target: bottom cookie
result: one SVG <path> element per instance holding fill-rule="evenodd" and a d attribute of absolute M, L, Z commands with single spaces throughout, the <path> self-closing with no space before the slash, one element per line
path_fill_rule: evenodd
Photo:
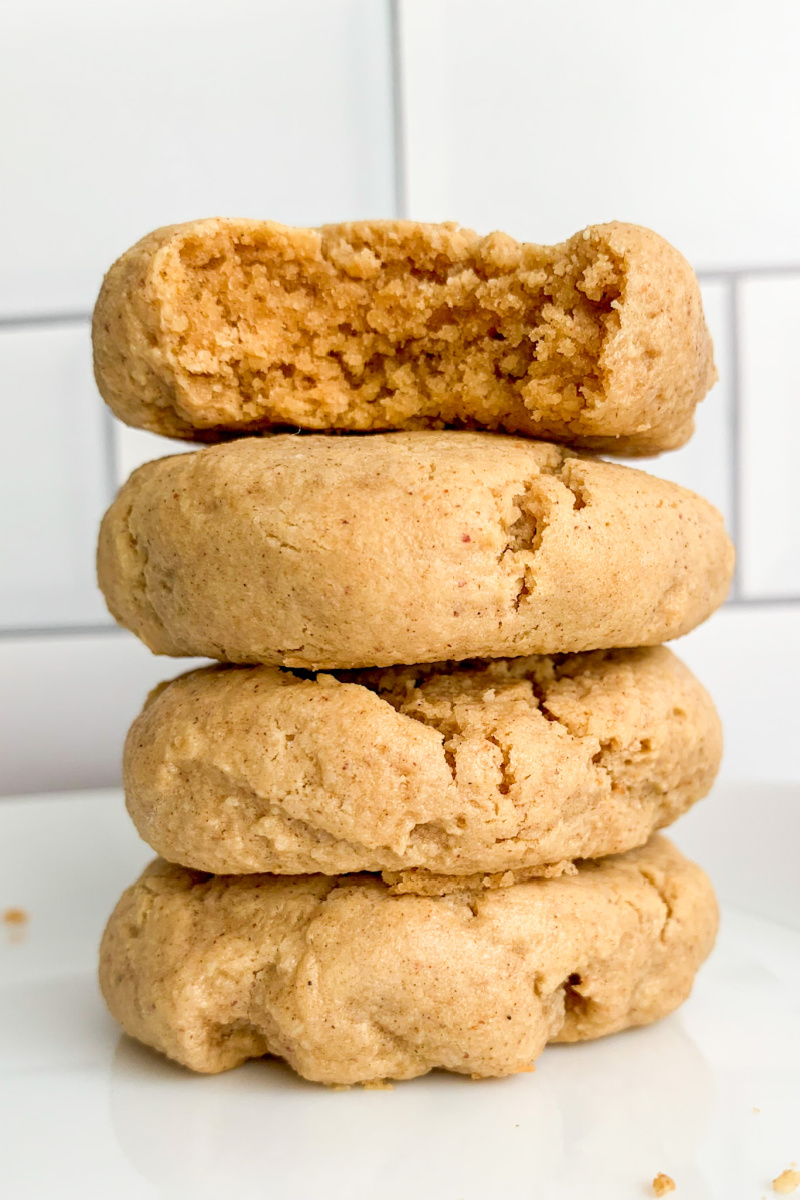
<path fill-rule="evenodd" d="M 709 879 L 661 836 L 640 849 L 580 866 L 576 873 L 494 889 L 470 888 L 440 896 L 394 894 L 378 876 L 211 876 L 156 860 L 121 898 L 106 928 L 101 948 L 100 982 L 108 1007 L 128 1033 L 195 1071 L 215 1074 L 267 1053 L 285 1058 L 301 1076 L 330 1085 L 412 1078 L 438 1067 L 479 1077 L 502 1076 L 528 1069 L 548 1041 L 574 1042 L 649 1023 L 671 1012 L 689 995 L 696 971 L 713 946 L 719 916 Z"/>

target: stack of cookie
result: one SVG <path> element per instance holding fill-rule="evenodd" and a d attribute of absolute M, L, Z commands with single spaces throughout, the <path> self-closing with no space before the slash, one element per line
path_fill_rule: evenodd
<path fill-rule="evenodd" d="M 129 732 L 123 765 L 128 808 L 139 832 L 161 856 L 121 898 L 102 941 L 101 984 L 110 1009 L 129 1033 L 199 1072 L 223 1071 L 253 1056 L 281 1055 L 306 1078 L 336 1084 L 410 1078 L 438 1067 L 482 1077 L 528 1070 L 547 1041 L 577 1041 L 649 1022 L 673 1010 L 686 996 L 716 934 L 716 904 L 706 876 L 656 833 L 709 791 L 722 743 L 709 696 L 663 643 L 692 629 L 724 600 L 733 554 L 716 509 L 683 488 L 591 454 L 642 455 L 678 446 L 691 434 L 694 408 L 716 377 L 697 284 L 682 256 L 651 232 L 620 224 L 592 227 L 553 249 L 443 226 L 377 221 L 298 231 L 266 222 L 209 220 L 157 231 L 124 255 L 107 275 L 94 317 L 95 370 L 102 395 L 124 421 L 160 433 L 215 445 L 145 465 L 133 474 L 103 520 L 98 575 L 112 613 L 158 654 L 208 656 L 224 664 L 191 672 L 155 690 Z"/>

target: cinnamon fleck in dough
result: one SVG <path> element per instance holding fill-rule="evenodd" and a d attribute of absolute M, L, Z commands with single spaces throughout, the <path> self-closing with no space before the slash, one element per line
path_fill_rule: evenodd
<path fill-rule="evenodd" d="M 156 230 L 123 255 L 106 276 L 96 308 L 93 329 L 96 377 L 102 395 L 125 422 L 171 436 L 203 440 L 283 426 L 316 430 L 368 431 L 463 425 L 503 430 L 623 454 L 649 454 L 681 445 L 692 434 L 694 409 L 716 378 L 697 280 L 677 250 L 647 229 L 621 223 L 590 227 L 557 247 L 522 244 L 499 232 L 483 237 L 453 224 L 429 225 L 408 221 L 365 221 L 300 230 L 265 221 L 210 219 Z"/>
<path fill-rule="evenodd" d="M 528 1068 L 548 1041 L 572 1042 L 651 1022 L 674 1010 L 689 994 L 696 971 L 711 949 L 717 928 L 717 908 L 708 878 L 664 839 L 656 836 L 642 849 L 582 865 L 577 873 L 491 890 L 466 890 L 442 896 L 393 895 L 377 876 L 210 876 L 157 860 L 122 897 L 106 928 L 101 948 L 100 982 L 108 1007 L 128 1033 L 196 1071 L 214 1073 L 267 1054 L 282 1056 L 304 1077 L 332 1085 L 414 1077 L 438 1067 L 473 1076 L 505 1076 Z"/>
<path fill-rule="evenodd" d="M 328 669 L 499 657 L 657 644 L 690 631 L 723 601 L 731 578 L 734 554 L 717 510 L 687 489 L 632 468 L 581 457 L 551 444 L 487 433 L 421 431 L 342 439 L 322 435 L 249 438 L 146 464 L 133 474 L 103 519 L 98 554 L 99 579 L 111 612 L 157 653 L 206 656 L 226 661 Z"/>
<path fill-rule="evenodd" d="M 213 667 L 194 671 L 156 689 L 130 730 L 125 747 L 124 774 L 128 809 L 142 837 L 169 861 L 217 874 L 381 871 L 394 892 L 441 894 L 459 887 L 506 887 L 530 875 L 558 876 L 576 859 L 616 853 L 643 844 L 654 830 L 671 822 L 710 789 L 721 755 L 720 725 L 710 698 L 682 663 L 665 647 L 344 673 L 311 678 L 269 667 Z"/>

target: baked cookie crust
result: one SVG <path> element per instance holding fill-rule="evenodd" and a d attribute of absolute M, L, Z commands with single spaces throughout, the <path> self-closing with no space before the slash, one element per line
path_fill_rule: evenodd
<path fill-rule="evenodd" d="M 688 263 L 672 246 L 647 229 L 620 222 L 589 227 L 557 247 L 520 243 L 499 232 L 483 237 L 453 224 L 433 225 L 407 221 L 354 222 L 313 229 L 292 228 L 266 221 L 210 219 L 160 229 L 141 240 L 111 267 L 100 292 L 92 326 L 98 389 L 116 414 L 130 424 L 181 439 L 215 441 L 228 435 L 282 427 L 366 431 L 457 425 L 509 431 L 617 454 L 650 454 L 679 446 L 692 434 L 694 409 L 717 378 L 698 285 Z"/>
<path fill-rule="evenodd" d="M 467 875 L 475 886 L 507 886 L 528 873 L 558 873 L 573 860 L 622 852 L 644 843 L 654 830 L 670 823 L 710 789 L 721 759 L 721 728 L 710 697 L 682 663 L 665 647 L 346 673 L 307 678 L 271 667 L 200 669 L 158 688 L 130 729 L 123 759 L 128 810 L 142 838 L 167 860 L 204 871 L 224 874 L 383 871 L 394 889 L 441 893 L 463 887 Z"/>
<path fill-rule="evenodd" d="M 489 433 L 423 431 L 342 438 L 321 435 L 250 438 L 148 463 L 131 476 L 102 522 L 98 554 L 98 577 L 112 614 L 157 653 L 315 669 L 334 669 L 567 652 L 658 644 L 687 632 L 715 610 L 728 591 L 734 556 L 719 513 L 708 502 L 679 486 L 624 466 L 581 457 L 559 446 Z"/>
<path fill-rule="evenodd" d="M 106 928 L 101 947 L 100 982 L 109 1009 L 128 1033 L 195 1071 L 215 1073 L 268 1054 L 284 1057 L 303 1077 L 332 1085 L 416 1077 L 438 1067 L 476 1077 L 509 1075 L 529 1068 L 548 1041 L 573 1042 L 652 1022 L 672 1011 L 689 995 L 696 971 L 713 946 L 719 916 L 709 879 L 664 839 L 656 836 L 645 848 L 582 866 L 576 874 L 518 884 L 499 890 L 468 890 L 444 896 L 393 895 L 377 876 L 208 876 L 157 860 L 121 898 Z"/>

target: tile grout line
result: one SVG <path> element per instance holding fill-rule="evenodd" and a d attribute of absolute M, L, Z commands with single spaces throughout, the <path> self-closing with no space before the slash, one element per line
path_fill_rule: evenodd
<path fill-rule="evenodd" d="M 735 599 L 727 602 L 726 607 L 733 608 L 766 607 L 774 605 L 781 607 L 796 605 L 800 606 L 800 596 L 776 596 L 772 597 L 756 596 L 739 596 Z"/>
<path fill-rule="evenodd" d="M 387 0 L 389 12 L 392 112 L 395 212 L 396 218 L 406 218 L 408 214 L 406 155 L 403 85 L 402 69 L 403 65 L 401 30 L 400 0 Z"/>
<path fill-rule="evenodd" d="M 710 268 L 706 270 L 698 269 L 694 272 L 700 282 L 707 282 L 724 281 L 732 279 L 737 280 L 744 276 L 751 277 L 800 275 L 800 265 L 786 264 L 775 264 L 775 265 Z"/>
<path fill-rule="evenodd" d="M 27 627 L 0 628 L 0 643 L 7 642 L 40 638 L 68 637 L 85 635 L 90 636 L 101 634 L 122 634 L 128 632 L 122 626 L 117 625 L 110 616 L 107 624 L 67 625 L 47 625 Z"/>
<path fill-rule="evenodd" d="M 30 327 L 34 328 L 62 324 L 75 324 L 90 323 L 92 312 L 80 311 L 53 311 L 36 314 L 10 314 L 0 315 L 0 330 Z"/>

